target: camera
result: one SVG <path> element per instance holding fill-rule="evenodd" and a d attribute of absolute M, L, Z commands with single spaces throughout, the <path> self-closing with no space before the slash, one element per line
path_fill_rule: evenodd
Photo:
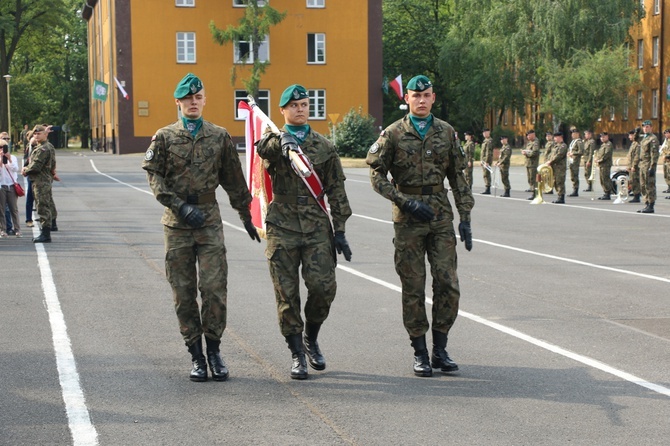
<path fill-rule="evenodd" d="M 3 154 L 7 154 L 8 152 L 8 147 L 9 146 L 5 145 L 3 147 Z M 8 158 L 4 156 L 3 157 L 3 164 L 7 164 L 8 162 Z"/>

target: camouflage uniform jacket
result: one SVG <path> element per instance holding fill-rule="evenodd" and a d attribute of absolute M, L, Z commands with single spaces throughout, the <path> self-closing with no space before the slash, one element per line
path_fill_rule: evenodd
<path fill-rule="evenodd" d="M 539 141 L 536 138 L 534 141 L 530 141 L 526 144 L 525 149 L 526 153 L 524 154 L 525 158 L 524 167 L 537 167 L 539 163 L 540 145 Z"/>
<path fill-rule="evenodd" d="M 177 216 L 180 208 L 186 201 L 188 196 L 201 195 L 214 193 L 219 185 L 223 186 L 229 197 L 231 206 L 238 211 L 242 221 L 251 220 L 249 205 L 252 199 L 246 184 L 238 154 L 226 129 L 204 121 L 195 138 L 184 127 L 181 120 L 156 131 L 141 167 L 146 170 L 150 186 L 156 198 L 165 208 L 161 223 L 172 228 L 193 229 Z M 205 226 L 217 224 L 221 221 L 219 205 L 215 200 L 195 205 L 206 215 Z"/>
<path fill-rule="evenodd" d="M 659 156 L 662 160 L 664 164 L 669 165 L 670 165 L 670 141 L 666 138 L 661 146 L 659 150 L 660 155 Z"/>
<path fill-rule="evenodd" d="M 601 147 L 595 152 L 594 156 L 594 160 L 601 166 L 605 165 L 606 166 L 611 166 L 612 162 L 613 147 L 611 142 L 607 141 L 606 143 L 602 143 Z"/>
<path fill-rule="evenodd" d="M 554 141 L 550 141 L 545 144 L 544 158 L 543 158 L 545 163 L 548 162 L 551 158 L 553 149 L 555 145 Z"/>
<path fill-rule="evenodd" d="M 53 173 L 56 168 L 55 149 L 47 140 L 33 149 L 30 155 L 30 162 L 25 168 L 25 172 L 33 183 L 38 184 L 51 183 L 53 180 Z"/>
<path fill-rule="evenodd" d="M 482 142 L 481 149 L 481 158 L 480 156 L 481 161 L 487 164 L 492 164 L 493 160 L 493 142 L 492 138 L 487 138 Z"/>
<path fill-rule="evenodd" d="M 572 159 L 576 162 L 579 163 L 581 160 L 581 158 L 584 153 L 584 145 L 583 141 L 579 138 L 575 140 L 572 140 L 569 147 L 569 151 L 574 155 Z"/>
<path fill-rule="evenodd" d="M 505 144 L 501 148 L 498 161 L 500 165 L 501 166 L 505 167 L 509 167 L 511 159 L 511 156 L 512 150 L 509 144 Z"/>
<path fill-rule="evenodd" d="M 352 214 L 344 184 L 346 180 L 340 160 L 334 145 L 328 139 L 311 129 L 304 142 L 300 147 L 311 163 L 323 186 L 323 190 L 328 199 L 334 231 L 345 231 L 345 222 Z M 257 151 L 260 157 L 264 159 L 264 166 L 271 177 L 273 194 L 291 197 L 312 196 L 303 181 L 293 170 L 288 160 L 283 157 L 280 140 L 277 134 L 268 134 L 258 144 Z M 281 203 L 274 201 L 269 205 L 266 221 L 279 227 L 299 233 L 309 234 L 328 226 L 328 217 L 319 205 L 313 204 Z"/>
<path fill-rule="evenodd" d="M 640 143 L 637 141 L 632 141 L 631 145 L 627 154 L 626 160 L 628 169 L 633 168 L 637 168 L 639 163 L 640 149 Z"/>
<path fill-rule="evenodd" d="M 595 141 L 591 138 L 584 141 L 583 152 L 584 160 L 584 165 L 590 164 L 592 161 L 593 157 L 595 153 Z"/>
<path fill-rule="evenodd" d="M 547 162 L 551 165 L 553 169 L 561 168 L 566 168 L 567 146 L 564 142 L 558 143 L 553 142 L 552 145 L 551 155 Z"/>
<path fill-rule="evenodd" d="M 652 168 L 656 166 L 659 156 L 659 143 L 657 138 L 655 134 L 650 133 L 645 135 L 640 144 L 640 154 L 639 167 L 647 169 Z"/>
<path fill-rule="evenodd" d="M 474 197 L 460 167 L 465 154 L 456 145 L 453 127 L 446 122 L 434 117 L 432 125 L 423 140 L 414 128 L 408 114 L 402 119 L 397 121 L 385 129 L 369 150 L 366 161 L 370 168 L 371 182 L 375 191 L 393 202 L 393 221 L 397 223 L 416 222 L 415 218 L 401 210 L 410 198 L 426 202 L 434 211 L 437 219 L 454 219 L 446 188 L 440 192 L 429 195 L 407 195 L 397 190 L 395 186 L 416 187 L 442 185 L 446 176 L 449 181 L 461 221 L 470 221 L 470 212 L 474 205 Z M 393 183 L 386 177 L 390 171 Z"/>
<path fill-rule="evenodd" d="M 464 144 L 463 148 L 465 155 L 465 164 L 467 168 L 467 163 L 471 163 L 472 164 L 474 160 L 475 154 L 476 145 L 474 141 L 470 140 L 472 141 L 468 141 Z"/>

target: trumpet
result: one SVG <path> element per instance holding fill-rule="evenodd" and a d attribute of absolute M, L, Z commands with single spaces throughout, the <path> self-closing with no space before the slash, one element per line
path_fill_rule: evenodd
<path fill-rule="evenodd" d="M 553 170 L 552 167 L 546 164 L 543 164 L 537 167 L 537 184 L 536 191 L 537 189 L 536 197 L 532 200 L 530 204 L 545 204 L 542 194 L 550 192 L 553 188 L 554 180 Z"/>

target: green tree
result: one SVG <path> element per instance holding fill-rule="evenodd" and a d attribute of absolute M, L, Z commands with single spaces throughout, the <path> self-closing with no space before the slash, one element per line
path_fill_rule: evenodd
<path fill-rule="evenodd" d="M 239 60 L 246 60 L 251 54 L 253 63 L 250 78 L 241 80 L 248 94 L 257 97 L 261 77 L 265 72 L 268 61 L 261 60 L 259 52 L 261 44 L 269 34 L 270 28 L 279 23 L 285 18 L 287 12 L 280 12 L 266 4 L 259 6 L 257 0 L 246 0 L 246 7 L 244 16 L 239 21 L 239 26 L 228 25 L 225 30 L 218 28 L 212 19 L 209 25 L 214 41 L 221 45 L 228 43 L 249 42 L 245 47 L 239 46 L 240 50 L 245 50 L 239 54 Z M 231 69 L 231 84 L 235 85 L 238 65 L 234 64 Z"/>
<path fill-rule="evenodd" d="M 358 111 L 352 108 L 344 117 L 341 123 L 336 126 L 331 126 L 331 138 L 337 149 L 339 155 L 347 157 L 358 158 L 365 157 L 369 148 L 377 137 L 377 131 L 374 118 L 367 114 L 363 114 L 362 107 L 359 107 Z"/>

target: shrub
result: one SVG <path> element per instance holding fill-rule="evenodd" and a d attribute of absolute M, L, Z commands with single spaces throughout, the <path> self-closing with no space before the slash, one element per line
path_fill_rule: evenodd
<path fill-rule="evenodd" d="M 358 111 L 351 109 L 344 117 L 341 123 L 335 126 L 330 125 L 331 134 L 330 138 L 336 146 L 337 151 L 340 156 L 356 158 L 361 158 L 365 157 L 369 148 L 375 141 L 378 135 L 378 131 L 376 127 L 374 118 L 368 114 L 363 114 L 361 106 Z"/>

